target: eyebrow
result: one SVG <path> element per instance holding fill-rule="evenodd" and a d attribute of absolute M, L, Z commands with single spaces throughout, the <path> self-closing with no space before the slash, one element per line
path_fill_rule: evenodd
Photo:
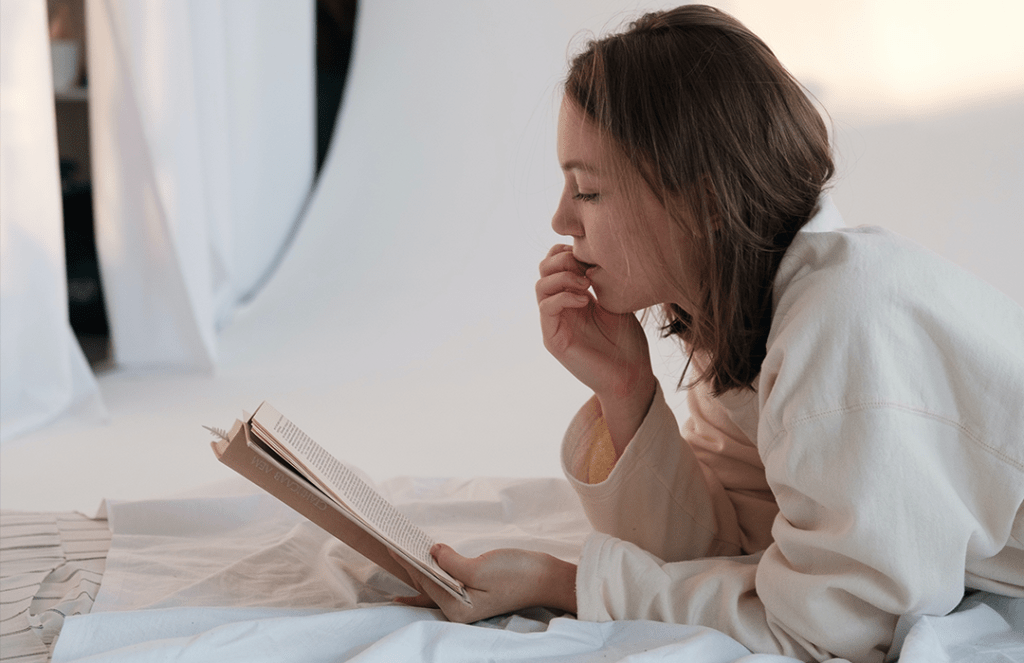
<path fill-rule="evenodd" d="M 563 171 L 576 170 L 580 170 L 592 174 L 599 174 L 599 169 L 591 164 L 578 160 L 573 159 L 562 163 L 561 167 Z"/>

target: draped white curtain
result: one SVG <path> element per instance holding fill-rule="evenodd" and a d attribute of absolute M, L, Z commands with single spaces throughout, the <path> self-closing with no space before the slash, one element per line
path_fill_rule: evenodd
<path fill-rule="evenodd" d="M 115 359 L 119 368 L 168 367 L 211 370 L 217 361 L 217 333 L 238 305 L 256 292 L 286 249 L 312 185 L 315 156 L 314 0 L 86 0 L 89 59 L 89 95 L 95 226 Z M 78 406 L 93 419 L 104 413 L 96 382 L 69 326 L 52 75 L 45 0 L 0 0 L 2 39 L 2 137 L 0 141 L 0 285 L 3 289 L 0 316 L 0 440 L 9 440 L 37 428 Z"/>
<path fill-rule="evenodd" d="M 315 160 L 314 7 L 312 0 L 146 0 L 86 0 L 89 53 L 90 117 L 97 241 L 115 360 L 119 367 L 169 366 L 212 369 L 217 357 L 217 328 L 227 321 L 235 307 L 258 287 L 284 247 L 310 190 Z"/>
<path fill-rule="evenodd" d="M 45 0 L 0 0 L 0 441 L 5 441 L 45 424 L 75 405 L 97 415 L 102 413 L 95 380 L 69 325 L 60 187 L 56 139 L 54 97 Z"/>

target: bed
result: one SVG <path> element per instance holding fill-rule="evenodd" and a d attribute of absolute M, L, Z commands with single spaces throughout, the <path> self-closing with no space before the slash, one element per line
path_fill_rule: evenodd
<path fill-rule="evenodd" d="M 3 513 L 2 660 L 104 663 L 118 661 L 550 661 L 642 661 L 685 660 L 697 663 L 789 663 L 795 659 L 753 654 L 725 634 L 703 627 L 646 622 L 587 623 L 548 610 L 532 609 L 470 625 L 448 623 L 437 611 L 397 605 L 390 600 L 410 589 L 283 505 L 240 479 L 228 480 L 184 496 L 142 501 L 104 502 L 95 518 L 73 513 Z M 569 486 L 561 479 L 497 479 L 453 480 L 400 478 L 381 483 L 379 487 L 403 512 L 437 538 L 470 555 L 503 546 L 531 547 L 571 560 L 590 528 Z M 1024 601 L 978 593 L 968 596 L 952 615 L 901 620 L 899 634 L 903 663 L 1024 661 Z"/>

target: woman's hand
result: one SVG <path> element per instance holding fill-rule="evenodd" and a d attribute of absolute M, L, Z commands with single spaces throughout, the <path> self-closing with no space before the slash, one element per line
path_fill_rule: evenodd
<path fill-rule="evenodd" d="M 574 258 L 570 245 L 555 245 L 540 264 L 540 278 L 535 286 L 545 347 L 566 368 L 597 395 L 616 450 L 619 456 L 646 416 L 656 389 L 656 379 L 651 368 L 648 344 L 641 325 L 634 314 L 614 314 L 603 309 L 588 290 L 590 283 L 585 274 L 585 265 Z"/>
<path fill-rule="evenodd" d="M 400 597 L 396 601 L 418 607 L 439 607 L 450 621 L 468 623 L 529 607 L 546 607 L 576 613 L 575 580 L 576 566 L 544 553 L 514 549 L 501 549 L 488 552 L 476 558 L 463 557 L 450 547 L 442 544 L 436 544 L 431 551 L 439 566 L 464 584 L 472 602 L 471 607 L 450 594 L 424 575 L 421 571 L 396 555 L 392 555 L 409 573 L 420 595 L 415 597 Z"/>

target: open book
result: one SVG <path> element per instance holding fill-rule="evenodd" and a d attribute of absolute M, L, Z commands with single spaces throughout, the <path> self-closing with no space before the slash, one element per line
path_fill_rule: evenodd
<path fill-rule="evenodd" d="M 282 501 L 407 584 L 411 584 L 408 572 L 387 553 L 389 549 L 416 567 L 448 592 L 465 602 L 471 603 L 464 586 L 438 566 L 429 551 L 435 542 L 350 469 L 330 454 L 265 401 L 247 421 L 236 421 L 231 431 L 212 443 L 213 450 L 220 461 Z"/>

